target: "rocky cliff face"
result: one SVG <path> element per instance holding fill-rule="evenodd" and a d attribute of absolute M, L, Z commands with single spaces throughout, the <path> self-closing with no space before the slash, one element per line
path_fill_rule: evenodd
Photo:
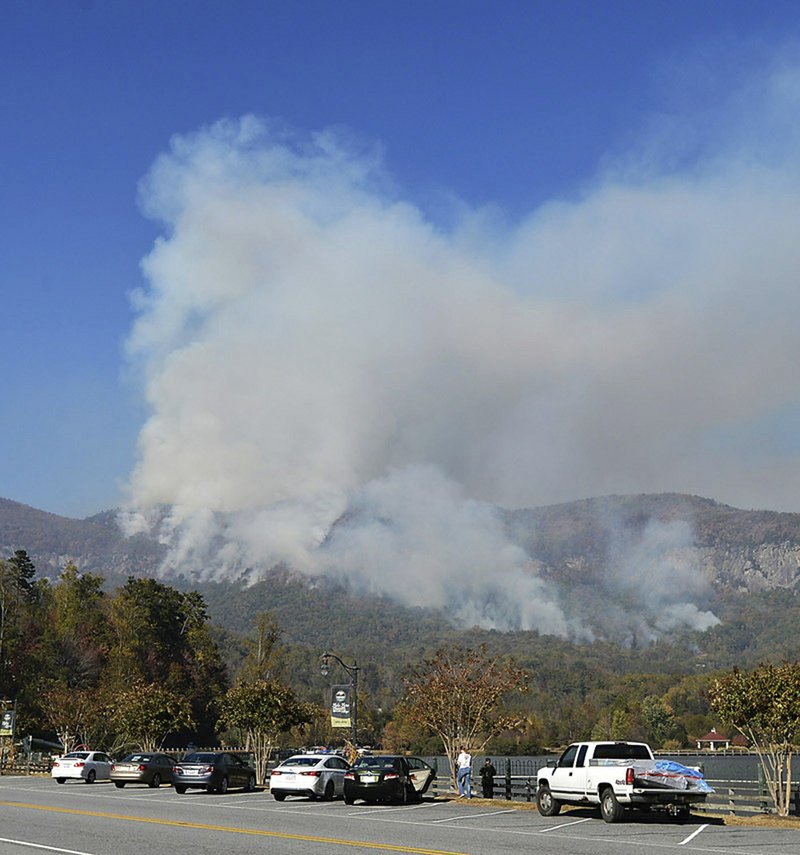
<path fill-rule="evenodd" d="M 752 593 L 775 589 L 800 590 L 800 545 L 792 542 L 766 543 L 750 547 L 719 545 L 715 547 L 702 547 L 697 550 L 699 563 L 713 583 L 728 591 L 739 593 Z"/>

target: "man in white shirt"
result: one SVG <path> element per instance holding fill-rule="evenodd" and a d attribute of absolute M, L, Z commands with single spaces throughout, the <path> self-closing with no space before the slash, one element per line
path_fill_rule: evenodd
<path fill-rule="evenodd" d="M 457 769 L 457 784 L 459 792 L 459 797 L 471 798 L 471 767 L 472 759 L 466 748 L 462 747 L 456 761 Z"/>

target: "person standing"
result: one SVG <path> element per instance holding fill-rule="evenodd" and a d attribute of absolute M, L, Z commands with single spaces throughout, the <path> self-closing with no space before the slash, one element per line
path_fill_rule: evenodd
<path fill-rule="evenodd" d="M 457 765 L 457 781 L 459 797 L 471 798 L 471 771 L 472 757 L 464 747 L 462 747 L 456 761 Z"/>
<path fill-rule="evenodd" d="M 492 763 L 491 758 L 487 757 L 483 766 L 480 770 L 481 783 L 482 787 L 483 797 L 487 799 L 493 799 L 494 779 L 497 773 L 496 769 Z"/>

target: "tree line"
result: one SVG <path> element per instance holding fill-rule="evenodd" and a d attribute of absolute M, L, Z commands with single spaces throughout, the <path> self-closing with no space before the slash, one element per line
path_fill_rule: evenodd
<path fill-rule="evenodd" d="M 154 579 L 130 577 L 112 593 L 105 590 L 104 579 L 69 564 L 55 581 L 39 578 L 25 550 L 0 561 L 0 698 L 17 700 L 17 733 L 52 734 L 67 748 L 83 743 L 112 751 L 226 742 L 247 748 L 256 755 L 262 782 L 270 753 L 280 742 L 296 746 L 342 742 L 340 732 L 333 733 L 321 689 L 318 654 L 312 646 L 284 645 L 276 618 L 268 613 L 258 613 L 248 633 L 231 633 L 212 624 L 204 597 L 196 591 L 181 591 Z M 733 676 L 719 673 L 625 673 L 625 668 L 601 670 L 587 657 L 618 656 L 611 648 L 574 647 L 542 636 L 526 658 L 509 656 L 510 636 L 479 634 L 477 644 L 444 643 L 428 655 L 409 657 L 381 687 L 382 672 L 375 666 L 365 669 L 364 691 L 359 693 L 359 741 L 399 751 L 453 756 L 459 744 L 498 754 L 530 754 L 583 739 L 641 739 L 658 748 L 683 748 L 716 724 L 739 728 L 781 775 L 775 794 L 786 791 L 785 751 L 776 755 L 774 733 L 765 737 L 757 722 L 773 721 L 764 711 L 734 706 L 732 697 L 767 698 L 763 688 L 747 695 Z M 770 672 L 764 684 L 781 684 L 780 702 L 786 708 L 800 686 L 799 665 L 794 670 Z M 800 722 L 781 721 L 781 746 L 796 744 Z"/>

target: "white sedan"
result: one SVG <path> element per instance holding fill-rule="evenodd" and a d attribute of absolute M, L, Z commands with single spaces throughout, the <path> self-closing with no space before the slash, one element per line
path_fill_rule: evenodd
<path fill-rule="evenodd" d="M 335 796 L 343 796 L 344 775 L 351 768 L 344 759 L 336 755 L 326 754 L 307 754 L 292 756 L 272 770 L 270 778 L 270 792 L 276 800 L 283 801 L 287 795 L 299 795 L 314 798 L 321 797 L 331 801 Z"/>
<path fill-rule="evenodd" d="M 50 776 L 63 785 L 68 778 L 85 780 L 86 784 L 91 784 L 98 780 L 110 780 L 110 774 L 113 761 L 106 753 L 94 751 L 75 751 L 54 759 Z"/>

